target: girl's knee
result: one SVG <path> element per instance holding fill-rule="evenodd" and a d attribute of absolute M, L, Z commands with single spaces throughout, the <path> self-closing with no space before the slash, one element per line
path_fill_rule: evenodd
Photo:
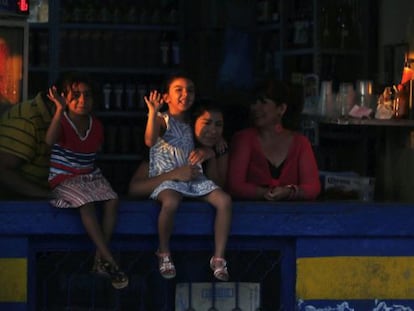
<path fill-rule="evenodd" d="M 117 199 L 111 199 L 105 202 L 104 205 L 105 206 L 111 208 L 118 208 L 119 203 L 119 199 L 115 198 Z"/>
<path fill-rule="evenodd" d="M 161 203 L 161 206 L 163 210 L 167 210 L 173 212 L 174 212 L 177 210 L 181 200 L 180 200 L 176 198 L 164 198 Z"/>
<path fill-rule="evenodd" d="M 178 208 L 179 204 L 176 202 L 163 202 L 162 207 L 163 210 L 167 210 L 171 212 L 175 212 Z"/>
<path fill-rule="evenodd" d="M 230 195 L 225 192 L 221 192 L 217 201 L 216 201 L 217 203 L 215 204 L 217 209 L 227 210 L 231 210 L 232 206 L 232 199 Z"/>
<path fill-rule="evenodd" d="M 178 193 L 171 191 L 164 191 L 160 193 L 158 198 L 161 204 L 162 209 L 165 210 L 172 211 L 176 211 L 181 201 L 181 197 Z"/>
<path fill-rule="evenodd" d="M 81 211 L 85 211 L 94 210 L 95 208 L 95 204 L 92 202 L 88 203 L 87 203 L 81 206 L 80 206 L 79 210 Z"/>

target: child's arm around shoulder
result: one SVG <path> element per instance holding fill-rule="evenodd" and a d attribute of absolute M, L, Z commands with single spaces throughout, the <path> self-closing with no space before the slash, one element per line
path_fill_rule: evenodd
<path fill-rule="evenodd" d="M 164 121 L 158 114 L 164 102 L 162 98 L 161 94 L 156 91 L 151 91 L 148 99 L 145 95 L 144 99 L 147 105 L 148 109 L 148 117 L 145 132 L 145 143 L 147 147 L 152 147 L 156 143 L 159 136 L 163 127 L 165 127 Z"/>
<path fill-rule="evenodd" d="M 55 113 L 52 119 L 46 134 L 45 140 L 48 145 L 51 146 L 59 139 L 61 131 L 60 123 L 66 106 L 66 100 L 61 96 L 57 92 L 56 87 L 51 87 L 47 96 L 50 100 L 55 103 L 56 107 Z"/>

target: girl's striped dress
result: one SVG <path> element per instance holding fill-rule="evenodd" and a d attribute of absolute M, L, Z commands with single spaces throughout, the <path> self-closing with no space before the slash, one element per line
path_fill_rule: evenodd
<path fill-rule="evenodd" d="M 55 198 L 51 202 L 52 205 L 62 208 L 77 208 L 88 203 L 113 199 L 118 197 L 107 180 L 102 174 L 99 168 L 95 167 L 96 154 L 103 142 L 103 127 L 99 120 L 92 116 L 89 116 L 89 127 L 85 135 L 81 136 L 72 122 L 65 112 L 61 124 L 62 128 L 60 140 L 52 146 L 50 166 L 49 183 L 52 188 Z"/>

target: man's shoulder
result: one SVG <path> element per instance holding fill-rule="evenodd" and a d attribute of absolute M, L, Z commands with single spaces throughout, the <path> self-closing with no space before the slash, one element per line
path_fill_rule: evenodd
<path fill-rule="evenodd" d="M 2 119 L 19 118 L 32 118 L 40 114 L 41 110 L 45 110 L 45 103 L 40 93 L 36 97 L 23 101 L 17 104 L 13 105 L 2 115 Z"/>

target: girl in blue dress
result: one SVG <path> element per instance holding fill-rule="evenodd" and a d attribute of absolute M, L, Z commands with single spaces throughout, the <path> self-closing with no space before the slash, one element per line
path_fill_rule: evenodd
<path fill-rule="evenodd" d="M 175 277 L 176 271 L 170 252 L 169 241 L 173 231 L 175 214 L 183 197 L 198 197 L 214 206 L 216 210 L 214 230 L 215 250 L 210 260 L 210 266 L 216 278 L 223 281 L 227 281 L 229 277 L 226 261 L 224 255 L 231 223 L 232 213 L 231 209 L 232 205 L 231 197 L 212 181 L 204 175 L 201 164 L 208 156 L 200 149 L 194 150 L 193 132 L 187 112 L 194 103 L 195 93 L 194 83 L 188 78 L 180 74 L 169 79 L 166 84 L 166 91 L 163 95 L 156 91 L 151 91 L 149 97 L 144 97 L 148 110 L 148 118 L 145 133 L 145 143 L 150 149 L 149 177 L 160 175 L 181 166 L 191 164 L 192 179 L 188 181 L 167 180 L 161 183 L 152 193 L 150 197 L 160 202 L 161 208 L 158 219 L 159 247 L 156 253 L 159 259 L 159 271 L 163 277 L 169 279 Z M 159 112 L 165 102 L 168 106 L 168 110 L 164 113 Z"/>

